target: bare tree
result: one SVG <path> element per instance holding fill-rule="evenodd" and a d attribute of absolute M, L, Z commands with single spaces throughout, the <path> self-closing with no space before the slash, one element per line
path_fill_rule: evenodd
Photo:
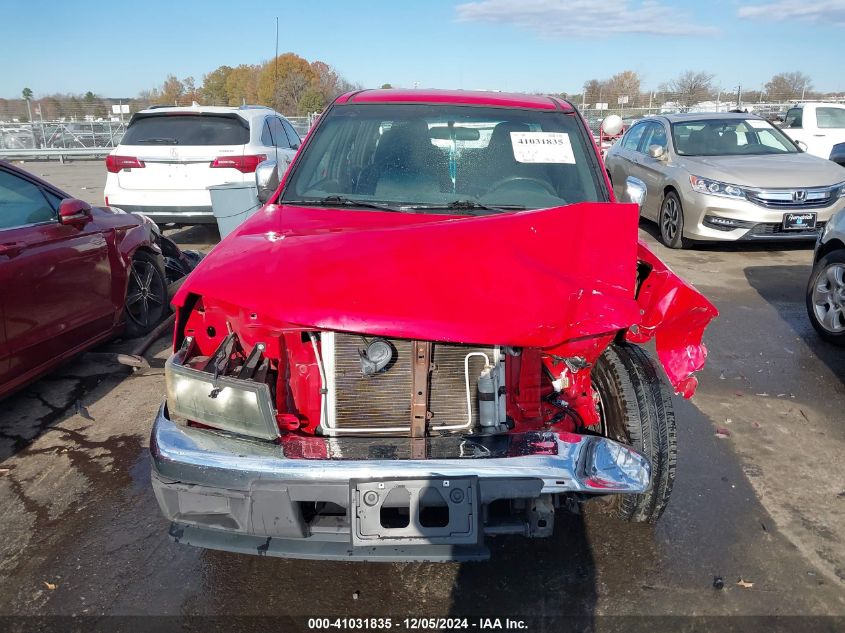
<path fill-rule="evenodd" d="M 711 97 L 714 91 L 712 84 L 713 74 L 702 71 L 697 71 L 687 70 L 671 81 L 666 86 L 668 92 L 674 93 L 676 99 L 683 107 L 688 108 L 701 101 L 706 100 Z"/>
<path fill-rule="evenodd" d="M 640 94 L 640 85 L 641 81 L 639 76 L 635 71 L 627 70 L 616 74 L 605 82 L 605 96 L 604 101 L 609 102 L 613 108 L 618 102 L 618 97 L 628 97 L 629 103 L 633 104 Z"/>
<path fill-rule="evenodd" d="M 310 84 L 310 79 L 305 73 L 294 71 L 285 76 L 279 83 L 276 93 L 276 100 L 282 112 L 289 113 L 299 113 L 299 105 L 303 96 L 308 89 Z"/>
<path fill-rule="evenodd" d="M 785 101 L 805 98 L 812 89 L 812 82 L 809 76 L 800 72 L 796 71 L 776 74 L 765 85 L 765 89 L 769 99 Z"/>
<path fill-rule="evenodd" d="M 592 104 L 600 102 L 603 96 L 603 83 L 596 79 L 586 81 L 583 87 L 583 101 L 589 104 Z"/>

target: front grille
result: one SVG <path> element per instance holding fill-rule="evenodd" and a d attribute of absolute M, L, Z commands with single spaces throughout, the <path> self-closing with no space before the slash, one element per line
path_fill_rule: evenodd
<path fill-rule="evenodd" d="M 753 226 L 743 237 L 743 239 L 764 238 L 769 237 L 773 238 L 782 237 L 803 237 L 812 238 L 818 235 L 824 228 L 826 222 L 818 221 L 814 229 L 794 230 L 790 230 L 784 229 L 781 223 L 759 223 Z"/>
<path fill-rule="evenodd" d="M 833 203 L 838 194 L 839 186 L 835 188 L 796 190 L 746 190 L 746 196 L 749 201 L 764 207 L 773 209 L 800 210 L 804 209 L 825 208 Z M 796 199 L 796 195 L 803 197 Z"/>
<path fill-rule="evenodd" d="M 364 336 L 336 333 L 331 337 L 324 336 L 324 342 L 334 339 L 333 362 L 334 402 L 333 425 L 336 429 L 369 429 L 375 432 L 388 428 L 400 428 L 409 433 L 411 416 L 413 341 L 405 339 L 387 339 L 395 351 L 394 358 L 385 370 L 373 376 L 363 376 L 358 350 L 366 346 Z M 435 432 L 438 427 L 465 424 L 467 419 L 466 390 L 464 364 L 465 356 L 472 352 L 484 352 L 492 363 L 494 359 L 494 348 L 442 343 L 432 343 L 432 370 L 430 374 L 428 409 L 431 413 L 428 429 Z M 473 424 L 478 424 L 476 380 L 485 363 L 482 357 L 474 356 L 469 359 L 471 401 Z"/>

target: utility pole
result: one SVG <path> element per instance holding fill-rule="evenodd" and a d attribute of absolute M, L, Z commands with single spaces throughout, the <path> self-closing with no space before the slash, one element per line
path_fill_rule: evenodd
<path fill-rule="evenodd" d="M 737 109 L 739 109 L 741 105 L 742 101 L 742 88 L 740 83 L 737 88 Z"/>
<path fill-rule="evenodd" d="M 42 111 L 42 106 L 39 104 L 37 107 L 37 113 L 39 117 L 40 122 L 41 136 L 42 144 L 43 142 L 46 148 L 46 140 L 47 140 L 45 132 L 43 116 Z"/>
<path fill-rule="evenodd" d="M 34 132 L 34 124 L 32 114 L 31 105 L 32 91 L 27 87 L 22 91 L 22 95 L 26 102 L 28 113 L 30 132 L 32 143 L 33 150 L 37 148 L 36 138 Z"/>

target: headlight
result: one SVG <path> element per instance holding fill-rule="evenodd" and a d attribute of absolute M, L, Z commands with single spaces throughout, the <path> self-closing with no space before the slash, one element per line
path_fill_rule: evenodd
<path fill-rule="evenodd" d="M 268 384 L 224 376 L 218 376 L 191 368 L 183 364 L 184 352 L 179 351 L 166 362 L 165 371 L 169 411 L 173 414 L 223 430 L 264 439 L 277 439 L 279 432 Z"/>
<path fill-rule="evenodd" d="M 698 177 L 690 174 L 690 183 L 693 189 L 701 193 L 731 198 L 744 198 L 745 194 L 744 190 L 735 185 Z"/>

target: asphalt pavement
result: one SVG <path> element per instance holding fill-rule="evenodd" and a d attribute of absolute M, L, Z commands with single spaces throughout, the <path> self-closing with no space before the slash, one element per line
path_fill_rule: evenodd
<path fill-rule="evenodd" d="M 152 419 L 164 393 L 163 364 L 168 352 L 166 339 L 153 346 L 152 371 L 136 375 L 99 353 L 84 355 L 0 403 L 0 504 L 4 537 L 0 541 L 0 615 L 290 615 L 303 630 L 308 616 L 452 616 L 528 617 L 579 616 L 599 629 L 612 627 L 604 616 L 845 616 L 845 445 L 845 353 L 818 340 L 804 313 L 804 294 L 812 257 L 811 246 L 710 246 L 688 251 L 670 251 L 655 243 L 652 226 L 644 223 L 640 234 L 674 270 L 695 284 L 722 312 L 706 333 L 709 360 L 693 401 L 676 398 L 680 454 L 676 484 L 668 510 L 657 525 L 629 525 L 609 516 L 601 502 L 587 503 L 580 514 L 560 512 L 553 539 L 494 538 L 490 563 L 410 564 L 293 561 L 200 550 L 171 542 L 150 487 L 147 449 Z M 80 197 L 100 204 L 105 171 L 101 163 L 30 163 L 24 167 Z M 209 250 L 218 239 L 214 227 L 196 227 L 169 233 L 184 246 Z M 835 631 L 845 620 L 820 619 L 822 626 Z M 123 349 L 127 343 L 113 342 L 95 352 Z"/>

